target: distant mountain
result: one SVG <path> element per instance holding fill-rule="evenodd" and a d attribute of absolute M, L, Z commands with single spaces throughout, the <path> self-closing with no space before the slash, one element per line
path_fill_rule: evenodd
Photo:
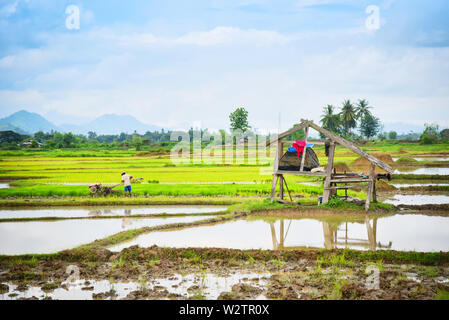
<path fill-rule="evenodd" d="M 86 134 L 90 131 L 96 132 L 98 134 L 119 134 L 123 132 L 131 134 L 135 131 L 142 134 L 148 131 L 162 130 L 160 127 L 143 123 L 139 121 L 135 118 L 129 115 L 120 115 L 110 114 L 101 116 L 87 123 L 79 125 L 73 124 L 65 124 L 57 126 L 40 115 L 35 113 L 32 113 L 22 110 L 0 120 L 0 131 L 6 131 L 10 130 L 22 134 L 33 134 L 38 131 L 49 132 L 53 130 L 60 132 L 71 132 L 75 134 Z"/>
<path fill-rule="evenodd" d="M 131 134 L 135 131 L 140 134 L 142 134 L 148 131 L 152 131 L 161 130 L 161 128 L 156 126 L 143 123 L 139 121 L 132 116 L 128 115 L 122 115 L 108 114 L 99 117 L 85 124 L 79 125 L 75 125 L 65 124 L 60 126 L 61 129 L 66 132 L 71 132 L 77 134 L 86 134 L 90 131 L 96 132 L 98 134 L 119 134 L 123 132 Z"/>
<path fill-rule="evenodd" d="M 6 130 L 11 130 L 15 131 L 19 133 L 24 133 L 33 134 L 38 131 L 51 132 L 49 131 L 53 130 L 57 131 L 59 128 L 38 114 L 29 112 L 24 110 L 21 110 L 7 117 L 0 120 L 0 125 L 5 126 Z"/>
<path fill-rule="evenodd" d="M 4 123 L 6 124 L 0 124 L 0 132 L 7 131 L 12 131 L 21 134 L 26 134 L 28 133 L 23 130 L 8 123 Z"/>

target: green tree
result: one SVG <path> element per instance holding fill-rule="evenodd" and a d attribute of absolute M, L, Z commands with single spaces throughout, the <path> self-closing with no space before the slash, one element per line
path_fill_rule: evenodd
<path fill-rule="evenodd" d="M 68 148 L 76 146 L 75 145 L 75 141 L 76 143 L 75 136 L 70 132 L 65 134 L 64 133 L 62 140 L 62 144 L 64 148 Z"/>
<path fill-rule="evenodd" d="M 396 140 L 397 138 L 397 132 L 395 131 L 390 131 L 388 134 L 388 138 L 391 140 Z"/>
<path fill-rule="evenodd" d="M 346 135 L 350 134 L 352 128 L 355 128 L 357 124 L 356 120 L 357 120 L 356 112 L 354 107 L 350 100 L 344 100 L 343 105 L 340 113 L 340 117 L 343 124 L 344 132 Z"/>
<path fill-rule="evenodd" d="M 323 128 L 332 132 L 339 134 L 341 130 L 341 122 L 340 117 L 338 114 L 334 114 L 335 109 L 333 105 L 327 105 L 327 106 L 323 108 L 323 113 L 321 116 L 320 122 Z"/>
<path fill-rule="evenodd" d="M 93 139 L 97 139 L 97 135 L 96 132 L 89 131 L 87 135 L 87 139 L 91 140 Z"/>
<path fill-rule="evenodd" d="M 380 120 L 376 117 L 370 114 L 367 114 L 362 117 L 360 124 L 360 132 L 365 138 L 370 139 L 378 134 L 380 130 L 381 126 Z"/>
<path fill-rule="evenodd" d="M 372 115 L 369 109 L 371 109 L 371 108 L 368 101 L 364 99 L 359 99 L 359 100 L 355 108 L 355 112 L 356 116 L 357 119 L 361 119 L 365 116 L 369 116 Z"/>
<path fill-rule="evenodd" d="M 382 141 L 386 139 L 387 139 L 387 132 L 383 132 L 381 130 L 378 134 L 378 139 L 380 139 Z"/>
<path fill-rule="evenodd" d="M 46 139 L 45 140 L 46 136 L 45 133 L 43 131 L 39 131 L 34 134 L 34 137 L 38 142 L 43 143 L 44 143 Z"/>
<path fill-rule="evenodd" d="M 238 108 L 233 112 L 229 116 L 231 124 L 230 123 L 231 130 L 235 130 L 239 129 L 244 133 L 250 128 L 251 128 L 248 123 L 248 111 L 243 107 L 239 107 L 241 108 Z"/>
<path fill-rule="evenodd" d="M 445 129 L 441 131 L 440 134 L 442 140 L 447 140 L 445 141 L 449 140 L 449 129 Z"/>
<path fill-rule="evenodd" d="M 300 141 L 305 139 L 305 133 L 304 129 L 299 130 L 289 135 L 286 139 L 289 140 L 296 140 Z M 296 127 L 300 125 L 299 123 L 295 124 L 294 123 L 293 127 Z"/>
<path fill-rule="evenodd" d="M 132 140 L 132 142 L 136 149 L 136 151 L 140 151 L 141 150 L 141 146 L 143 145 L 142 139 L 139 135 L 135 134 L 134 133 Z"/>
<path fill-rule="evenodd" d="M 422 133 L 420 138 L 423 144 L 429 144 L 434 143 L 438 141 L 440 137 L 438 124 L 427 124 L 426 122 L 424 132 Z"/>

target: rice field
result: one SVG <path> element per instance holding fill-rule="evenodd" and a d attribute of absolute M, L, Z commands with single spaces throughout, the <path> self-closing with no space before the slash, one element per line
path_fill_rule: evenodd
<path fill-rule="evenodd" d="M 221 165 L 200 163 L 174 165 L 169 154 L 141 153 L 131 150 L 64 150 L 44 151 L 34 150 L 10 151 L 0 151 L 0 180 L 9 182 L 10 188 L 0 189 L 0 197 L 19 196 L 89 196 L 88 183 L 116 184 L 121 182 L 121 172 L 125 171 L 136 178 L 143 178 L 142 183 L 133 184 L 133 192 L 139 195 L 158 196 L 162 195 L 173 196 L 187 195 L 200 196 L 269 195 L 271 186 L 272 157 L 263 157 L 258 159 L 258 163 L 227 164 Z M 436 153 L 449 153 L 449 144 L 427 145 L 391 143 L 384 142 L 362 146 L 367 152 L 384 152 L 397 157 Z M 307 198 L 314 198 L 322 192 L 321 182 L 317 177 L 286 176 L 289 189 L 293 194 Z M 349 166 L 359 156 L 345 148 L 338 146 L 336 150 L 335 163 Z M 328 162 L 324 152 L 324 146 L 315 146 L 314 149 L 322 166 Z M 364 194 L 350 190 L 349 195 L 364 198 Z M 301 182 L 315 182 L 315 185 L 306 185 Z"/>

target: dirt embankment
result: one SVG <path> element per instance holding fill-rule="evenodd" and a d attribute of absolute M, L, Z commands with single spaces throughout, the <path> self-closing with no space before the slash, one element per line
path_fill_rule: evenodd
<path fill-rule="evenodd" d="M 357 169 L 357 171 L 361 171 L 368 172 L 371 165 L 372 164 L 368 160 L 363 157 L 359 157 L 351 163 L 351 168 Z M 371 153 L 373 156 L 394 168 L 395 164 L 396 165 L 393 159 L 392 159 L 391 155 L 384 153 Z M 385 171 L 376 166 L 375 171 L 377 173 L 385 173 Z"/>
<path fill-rule="evenodd" d="M 376 180 L 376 190 L 379 191 L 384 192 L 388 192 L 397 190 L 397 188 L 395 186 L 391 185 L 386 182 L 382 180 L 378 180 L 377 182 Z"/>

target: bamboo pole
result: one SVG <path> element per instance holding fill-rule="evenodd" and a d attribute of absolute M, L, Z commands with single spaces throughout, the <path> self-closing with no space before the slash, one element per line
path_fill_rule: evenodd
<path fill-rule="evenodd" d="M 279 178 L 280 194 L 280 199 L 283 200 L 284 196 L 284 176 L 282 175 L 279 176 L 280 180 Z"/>
<path fill-rule="evenodd" d="M 375 179 L 375 165 L 372 163 L 370 167 L 369 178 L 369 186 L 367 192 L 366 200 L 365 205 L 365 211 L 368 211 L 370 204 L 370 203 L 373 199 L 373 194 Z"/>
<path fill-rule="evenodd" d="M 325 182 L 324 180 L 323 200 L 323 204 L 328 202 L 329 201 L 330 193 L 330 189 L 333 166 L 334 157 L 335 145 L 336 144 L 332 140 L 329 148 L 328 165 L 327 163 Z"/>
<path fill-rule="evenodd" d="M 306 126 L 305 129 L 305 143 L 306 145 L 303 150 L 301 162 L 300 168 L 300 172 L 302 172 L 303 171 L 305 159 L 307 146 L 307 140 L 308 136 L 309 126 Z"/>
<path fill-rule="evenodd" d="M 289 196 L 291 203 L 293 201 L 291 195 L 291 193 L 290 193 L 285 177 L 283 180 L 285 184 L 285 186 Z"/>

